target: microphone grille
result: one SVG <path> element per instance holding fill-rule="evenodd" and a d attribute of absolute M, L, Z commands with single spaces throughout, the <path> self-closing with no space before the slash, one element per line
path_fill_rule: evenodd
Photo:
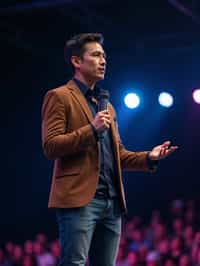
<path fill-rule="evenodd" d="M 109 99 L 109 97 L 110 95 L 108 90 L 103 90 L 102 88 L 99 92 L 99 98 Z"/>

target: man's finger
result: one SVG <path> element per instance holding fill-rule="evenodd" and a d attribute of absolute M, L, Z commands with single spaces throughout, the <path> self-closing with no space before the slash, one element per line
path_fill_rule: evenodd
<path fill-rule="evenodd" d="M 171 148 L 170 146 L 169 152 L 171 153 L 178 149 L 178 146 L 172 146 Z"/>
<path fill-rule="evenodd" d="M 165 148 L 161 148 L 160 155 L 163 156 L 165 155 L 166 149 Z"/>
<path fill-rule="evenodd" d="M 110 115 L 106 113 L 106 114 L 99 113 L 99 116 L 102 117 L 110 118 Z"/>
<path fill-rule="evenodd" d="M 171 154 L 176 150 L 177 150 L 178 147 L 176 146 L 172 146 L 174 147 L 170 147 L 167 151 L 166 149 L 166 154 L 165 155 L 167 156 Z"/>
<path fill-rule="evenodd" d="M 167 147 L 171 144 L 171 141 L 165 141 L 162 145 L 162 147 L 166 148 Z"/>
<path fill-rule="evenodd" d="M 107 114 L 108 116 L 109 112 L 107 109 L 99 112 L 99 113 L 103 115 L 106 115 Z"/>
<path fill-rule="evenodd" d="M 110 115 L 109 114 L 105 114 L 103 115 L 102 116 L 102 117 L 109 118 L 110 118 Z"/>
<path fill-rule="evenodd" d="M 104 123 L 109 123 L 110 125 L 111 121 L 111 120 L 104 117 L 103 119 Z"/>

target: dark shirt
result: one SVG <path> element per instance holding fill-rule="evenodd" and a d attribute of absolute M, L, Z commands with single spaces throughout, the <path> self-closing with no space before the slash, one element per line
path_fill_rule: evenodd
<path fill-rule="evenodd" d="M 96 196 L 113 198 L 118 196 L 118 191 L 116 181 L 116 171 L 115 167 L 116 165 L 114 157 L 113 149 L 113 145 L 111 131 L 109 128 L 109 130 L 105 130 L 102 135 L 97 135 L 94 130 L 94 134 L 96 135 L 96 139 L 100 142 L 100 172 L 99 181 L 96 192 Z M 90 109 L 94 118 L 98 110 L 98 106 L 96 101 L 92 100 L 92 98 L 98 99 L 98 95 L 101 89 L 96 86 L 93 91 L 80 81 L 74 78 L 74 80 L 83 94 L 85 96 L 88 103 Z"/>

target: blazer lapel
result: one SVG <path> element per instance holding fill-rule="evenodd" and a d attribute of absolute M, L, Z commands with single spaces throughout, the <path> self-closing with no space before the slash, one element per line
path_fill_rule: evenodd
<path fill-rule="evenodd" d="M 93 119 L 93 115 L 88 105 L 87 101 L 85 97 L 80 90 L 76 84 L 73 80 L 70 80 L 66 85 L 70 90 L 72 95 L 80 105 L 82 109 L 82 110 L 85 114 L 90 123 L 91 123 Z"/>
<path fill-rule="evenodd" d="M 116 132 L 114 118 L 112 118 L 111 121 L 111 131 L 113 139 L 117 138 L 116 137 Z M 110 102 L 108 105 L 108 109 L 110 113 L 110 115 L 111 113 L 113 117 L 113 112 Z"/>
<path fill-rule="evenodd" d="M 114 119 L 115 119 L 114 116 L 111 120 L 111 133 L 113 141 L 113 147 L 116 159 L 117 159 L 117 144 L 118 140 L 117 139 L 117 134 L 118 134 L 115 127 L 116 127 Z M 113 117 L 113 111 L 110 103 L 108 106 L 108 107 L 110 114 L 112 114 Z"/>

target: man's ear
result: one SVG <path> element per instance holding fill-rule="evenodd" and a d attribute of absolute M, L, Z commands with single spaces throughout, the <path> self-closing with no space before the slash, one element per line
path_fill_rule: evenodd
<path fill-rule="evenodd" d="M 80 68 L 81 60 L 81 58 L 77 56 L 72 56 L 71 59 L 71 63 L 73 64 L 74 68 Z"/>

